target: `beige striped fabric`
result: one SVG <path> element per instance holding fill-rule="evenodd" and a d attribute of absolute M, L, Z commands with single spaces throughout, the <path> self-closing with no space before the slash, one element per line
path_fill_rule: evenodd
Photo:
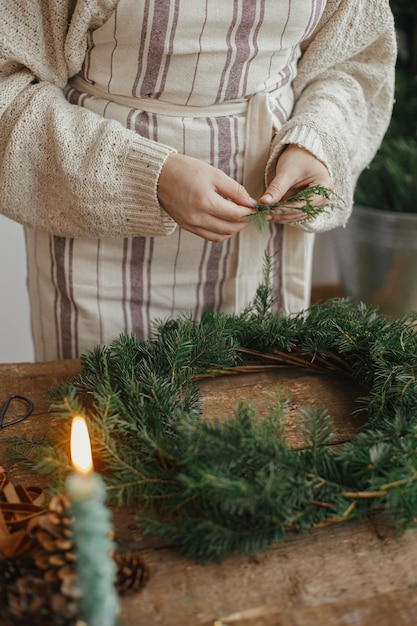
<path fill-rule="evenodd" d="M 73 104 L 87 108 L 101 116 L 117 120 L 128 129 L 210 163 L 245 185 L 255 198 L 263 191 L 263 174 L 272 133 L 290 116 L 293 105 L 292 82 L 295 75 L 300 42 L 312 33 L 324 9 L 325 0 L 204 0 L 120 0 L 116 11 L 104 25 L 91 33 L 82 73 L 67 86 L 66 97 Z M 262 278 L 265 251 L 274 256 L 274 292 L 276 310 L 284 310 L 281 269 L 283 244 L 283 228 L 271 224 L 262 233 L 251 227 L 224 243 L 211 243 L 180 229 L 167 237 L 100 240 L 62 238 L 26 229 L 26 242 L 28 254 L 28 281 L 32 307 L 32 324 L 36 360 L 76 357 L 97 344 L 108 343 L 124 330 L 143 338 L 151 337 L 153 321 L 175 316 L 180 312 L 190 313 L 198 320 L 206 309 L 238 313 L 249 302 Z M 311 263 L 311 235 L 301 237 L 286 254 L 302 258 L 298 305 L 304 306 L 309 277 L 302 274 Z M 261 114 L 263 106 L 267 111 L 267 119 Z"/>

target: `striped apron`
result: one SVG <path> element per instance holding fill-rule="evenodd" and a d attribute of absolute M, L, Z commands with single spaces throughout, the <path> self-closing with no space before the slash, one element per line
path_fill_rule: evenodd
<path fill-rule="evenodd" d="M 324 0 L 288 0 L 278 3 L 273 0 L 207 0 L 196 8 L 194 0 L 159 1 L 155 0 L 120 0 L 117 10 L 108 22 L 91 34 L 83 71 L 69 83 L 65 95 L 71 103 L 84 106 L 100 115 L 120 121 L 125 127 L 218 167 L 243 185 L 257 199 L 264 191 L 264 172 L 273 133 L 290 116 L 293 107 L 292 80 L 295 76 L 300 41 L 311 34 L 324 8 Z M 185 312 L 198 320 L 207 308 L 237 314 L 250 302 L 263 278 L 265 253 L 274 258 L 273 291 L 275 309 L 287 313 L 305 308 L 309 299 L 313 236 L 291 228 L 270 224 L 261 232 L 251 225 L 224 243 L 211 243 L 179 228 L 170 236 L 91 240 L 64 238 L 26 229 L 29 287 L 36 360 L 76 357 L 98 344 L 108 343 L 124 330 L 145 338 L 151 337 L 154 322 Z"/>

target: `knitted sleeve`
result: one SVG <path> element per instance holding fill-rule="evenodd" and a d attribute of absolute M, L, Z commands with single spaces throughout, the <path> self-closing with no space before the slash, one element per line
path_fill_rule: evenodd
<path fill-rule="evenodd" d="M 286 144 L 296 144 L 309 150 L 328 167 L 334 181 L 338 207 L 296 225 L 300 229 L 312 232 L 326 231 L 346 223 L 351 213 L 354 188 L 359 174 L 369 164 L 379 147 L 389 124 L 393 106 L 396 52 L 396 44 L 393 17 L 387 0 L 328 0 L 320 25 L 312 38 L 304 43 L 297 76 L 294 82 L 295 106 L 291 118 L 275 136 L 267 166 L 266 177 L 267 184 L 274 175 L 277 158 Z"/>
<path fill-rule="evenodd" d="M 79 71 L 84 56 L 86 35 L 89 27 L 102 23 L 109 15 L 116 4 L 115 0 L 84 2 L 58 2 L 51 0 L 28 2 L 24 0 L 0 0 L 2 17 L 0 31 L 0 212 L 15 221 L 62 236 L 83 237 L 151 236 L 168 234 L 175 229 L 176 225 L 160 206 L 157 197 L 157 183 L 160 171 L 172 148 L 141 137 L 118 123 L 67 102 L 62 91 L 69 77 Z"/>

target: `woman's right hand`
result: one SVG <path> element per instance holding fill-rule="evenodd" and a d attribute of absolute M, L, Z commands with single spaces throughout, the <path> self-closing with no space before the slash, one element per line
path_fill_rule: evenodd
<path fill-rule="evenodd" d="M 210 241 L 219 242 L 226 240 L 247 226 L 245 218 L 253 212 L 252 208 L 256 203 L 242 186 L 220 170 L 200 160 L 187 156 L 173 153 L 167 159 L 161 171 L 158 183 L 158 198 L 163 208 L 174 221 L 184 229 Z"/>

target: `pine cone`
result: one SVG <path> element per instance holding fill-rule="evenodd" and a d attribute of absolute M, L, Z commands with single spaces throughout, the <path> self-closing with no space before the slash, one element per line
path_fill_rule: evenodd
<path fill-rule="evenodd" d="M 113 558 L 116 564 L 117 570 L 115 585 L 117 591 L 121 596 L 140 591 L 145 586 L 149 579 L 150 571 L 148 566 L 141 556 L 128 552 L 119 554 L 115 553 Z"/>
<path fill-rule="evenodd" d="M 20 575 L 20 571 L 19 566 L 16 560 L 11 558 L 1 559 L 0 574 L 0 587 L 6 586 L 15 582 Z"/>
<path fill-rule="evenodd" d="M 32 532 L 36 539 L 37 547 L 32 556 L 36 567 L 43 571 L 43 577 L 48 583 L 59 583 L 62 595 L 72 600 L 76 598 L 75 567 L 75 557 L 72 551 L 72 533 L 70 528 L 71 520 L 66 513 L 70 504 L 67 497 L 60 495 L 52 498 L 49 504 L 49 509 L 47 513 L 35 521 Z M 143 558 L 130 552 L 114 553 L 113 557 L 117 568 L 115 584 L 116 590 L 120 595 L 132 592 L 136 592 L 143 588 L 149 579 L 149 569 Z"/>
<path fill-rule="evenodd" d="M 7 586 L 7 603 L 8 617 L 13 625 L 43 626 L 49 624 L 56 626 L 74 626 L 77 622 L 77 609 L 74 602 L 69 602 L 58 592 L 51 591 L 51 585 L 41 577 L 31 573 L 34 569 L 22 570 L 22 575 L 11 585 Z"/>
<path fill-rule="evenodd" d="M 43 626 L 47 623 L 54 626 L 76 626 L 78 613 L 76 603 L 77 596 L 75 558 L 72 548 L 71 520 L 68 513 L 70 502 L 66 495 L 57 495 L 52 497 L 45 512 L 30 521 L 25 530 L 33 545 L 32 549 L 24 558 L 3 560 L 0 581 L 0 623 L 5 626 Z M 120 554 L 113 554 L 117 570 L 115 586 L 120 595 L 140 591 L 149 579 L 149 569 L 143 558 L 130 552 Z"/>
<path fill-rule="evenodd" d="M 64 495 L 57 495 L 52 497 L 49 503 L 48 510 L 43 516 L 37 518 L 31 528 L 31 534 L 36 540 L 36 546 L 31 555 L 36 567 L 43 571 L 43 577 L 49 583 L 58 583 L 64 595 L 72 599 L 76 598 L 75 585 L 75 568 L 74 563 L 75 557 L 72 550 L 72 532 L 70 528 L 71 520 L 67 513 L 69 505 L 69 499 Z"/>
<path fill-rule="evenodd" d="M 34 546 L 26 558 L 16 562 L 19 572 L 12 569 L 14 581 L 6 586 L 6 606 L 14 624 L 35 626 L 47 623 L 56 626 L 71 626 L 76 623 L 78 613 L 75 600 L 76 596 L 74 558 L 71 539 L 70 520 L 66 512 L 69 502 L 68 497 L 60 495 L 52 497 L 45 513 L 33 519 L 28 526 L 27 532 L 34 541 Z"/>

